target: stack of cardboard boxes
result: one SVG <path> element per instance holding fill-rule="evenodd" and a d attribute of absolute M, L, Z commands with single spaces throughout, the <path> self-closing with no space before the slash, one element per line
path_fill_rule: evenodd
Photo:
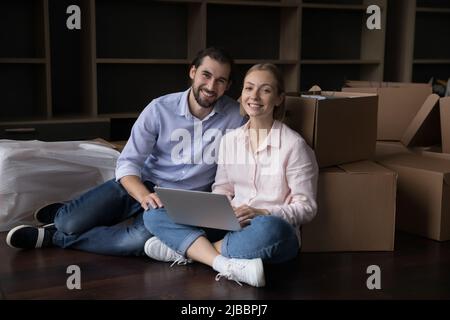
<path fill-rule="evenodd" d="M 432 93 L 425 101 L 405 131 L 399 142 L 378 142 L 377 149 L 377 161 L 386 167 L 397 172 L 399 177 L 398 182 L 397 209 L 397 229 L 439 241 L 450 240 L 450 151 L 448 144 L 450 137 L 450 119 L 449 115 L 450 103 L 450 98 L 441 98 Z"/>
<path fill-rule="evenodd" d="M 450 98 L 440 98 L 432 93 L 432 87 L 427 84 L 385 83 L 374 83 L 351 80 L 342 92 L 329 92 L 311 93 L 286 97 L 287 124 L 298 131 L 315 150 L 320 169 L 318 192 L 318 215 L 312 222 L 302 227 L 302 252 L 341 251 L 393 251 L 395 228 L 440 241 L 450 240 Z"/>
<path fill-rule="evenodd" d="M 315 151 L 320 170 L 318 188 L 318 213 L 314 220 L 302 227 L 302 251 L 307 252 L 338 251 L 389 251 L 394 249 L 396 183 L 396 173 L 370 160 L 374 158 L 377 135 L 377 119 L 378 97 L 375 93 L 320 92 L 286 97 L 286 123 L 301 134 L 306 141 Z"/>

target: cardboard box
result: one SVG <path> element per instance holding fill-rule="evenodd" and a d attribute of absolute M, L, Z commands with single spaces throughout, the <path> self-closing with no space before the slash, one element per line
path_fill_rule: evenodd
<path fill-rule="evenodd" d="M 373 94 L 360 94 L 337 92 L 321 92 L 320 95 L 287 96 L 285 101 L 286 107 L 286 116 L 285 123 L 301 134 L 308 144 L 314 149 L 319 166 L 323 167 L 373 158 L 375 152 L 377 111 L 378 97 Z"/>
<path fill-rule="evenodd" d="M 441 98 L 440 101 L 440 113 L 441 129 L 442 147 L 442 151 L 445 153 L 450 153 L 450 97 L 445 97 L 447 98 Z"/>
<path fill-rule="evenodd" d="M 432 88 L 430 84 L 416 84 L 383 82 L 347 81 L 346 85 L 349 86 L 341 89 L 345 92 L 356 92 L 375 93 L 379 95 L 378 114 L 378 119 L 377 140 L 383 140 L 400 141 L 406 129 L 426 99 L 432 92 Z"/>
<path fill-rule="evenodd" d="M 394 247 L 395 217 L 396 204 L 396 174 L 390 170 L 370 161 L 363 161 L 322 169 L 319 176 L 318 193 L 318 214 L 311 222 L 303 226 L 301 231 L 302 237 L 302 252 L 353 251 L 392 251 Z"/>
<path fill-rule="evenodd" d="M 379 162 L 384 166 L 394 171 L 398 174 L 397 215 L 397 221 L 396 225 L 398 229 L 429 238 L 440 241 L 450 240 L 450 160 L 416 154 L 400 154 L 385 158 Z"/>
<path fill-rule="evenodd" d="M 406 129 L 401 141 L 406 147 L 422 147 L 436 145 L 441 143 L 440 113 L 439 110 L 439 96 L 435 94 L 431 94 L 426 100 Z"/>

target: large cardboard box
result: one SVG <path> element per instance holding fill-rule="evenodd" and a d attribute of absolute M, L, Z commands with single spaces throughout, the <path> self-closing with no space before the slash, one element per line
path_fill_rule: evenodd
<path fill-rule="evenodd" d="M 286 124 L 301 134 L 308 144 L 314 149 L 319 166 L 323 167 L 356 161 L 370 159 L 374 156 L 376 139 L 378 97 L 373 94 L 361 94 L 337 92 L 322 92 L 317 95 L 286 96 Z"/>
<path fill-rule="evenodd" d="M 440 113 L 441 127 L 442 147 L 442 151 L 445 153 L 450 153 L 450 97 L 445 97 L 447 98 L 441 98 L 440 101 Z"/>
<path fill-rule="evenodd" d="M 400 141 L 403 135 L 405 130 L 412 120 L 426 99 L 432 92 L 431 84 L 380 82 L 352 81 L 348 81 L 345 88 L 341 88 L 345 92 L 356 92 L 375 93 L 379 95 L 378 114 L 378 121 L 377 140 L 383 140 Z"/>
<path fill-rule="evenodd" d="M 311 222 L 303 226 L 301 231 L 302 237 L 302 252 L 351 251 L 392 251 L 394 247 L 394 242 L 396 199 L 396 173 L 371 161 L 363 161 L 322 169 L 319 176 L 318 193 L 318 214 Z"/>
<path fill-rule="evenodd" d="M 450 240 L 450 160 L 442 158 L 438 156 L 434 157 L 417 154 L 397 154 L 378 161 L 384 166 L 394 171 L 398 174 L 397 213 L 397 221 L 396 225 L 398 229 L 440 241 Z"/>

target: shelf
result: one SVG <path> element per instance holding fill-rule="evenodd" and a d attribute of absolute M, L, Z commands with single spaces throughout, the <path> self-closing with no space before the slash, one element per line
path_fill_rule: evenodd
<path fill-rule="evenodd" d="M 450 64 L 450 59 L 417 59 L 413 60 L 414 65 L 415 64 Z"/>
<path fill-rule="evenodd" d="M 101 58 L 97 58 L 95 63 L 102 64 L 174 64 L 189 65 L 190 61 L 186 59 L 129 59 Z"/>
<path fill-rule="evenodd" d="M 303 3 L 302 8 L 307 9 L 311 9 L 332 10 L 348 10 L 363 11 L 365 12 L 367 8 L 367 5 L 356 5 L 336 4 L 307 3 Z"/>
<path fill-rule="evenodd" d="M 99 119 L 69 119 L 59 120 L 54 119 L 30 121 L 11 122 L 0 124 L 0 139 L 25 140 L 58 141 L 95 139 L 100 137 L 106 140 L 110 140 L 110 124 L 109 120 Z"/>
<path fill-rule="evenodd" d="M 235 59 L 235 64 L 242 64 L 251 65 L 263 63 L 271 63 L 277 65 L 282 65 L 297 64 L 297 61 L 295 60 L 278 60 L 250 59 L 237 59 L 236 61 Z"/>
<path fill-rule="evenodd" d="M 330 59 L 330 60 L 325 59 L 323 60 L 311 60 L 307 59 L 309 60 L 302 60 L 299 62 L 303 65 L 330 65 L 328 64 L 335 65 L 362 65 L 366 64 L 371 65 L 376 65 L 381 63 L 381 61 L 379 60 L 347 60 L 343 59 L 335 60 Z"/>
<path fill-rule="evenodd" d="M 418 7 L 416 10 L 416 12 L 423 13 L 433 13 L 446 14 L 450 14 L 450 8 L 440 8 L 422 7 Z"/>
<path fill-rule="evenodd" d="M 47 63 L 46 59 L 42 58 L 0 58 L 0 64 L 43 64 Z"/>
<path fill-rule="evenodd" d="M 274 1 L 241 1 L 237 0 L 233 1 L 219 0 L 206 0 L 207 5 L 208 4 L 216 4 L 232 6 L 248 6 L 269 7 L 295 7 L 298 5 L 294 3 L 286 3 Z"/>
<path fill-rule="evenodd" d="M 43 124 L 61 124 L 69 122 L 72 123 L 97 123 L 99 122 L 104 123 L 108 123 L 110 122 L 108 118 L 96 117 L 65 116 L 67 117 L 53 117 L 49 118 L 37 117 L 24 119 L 22 116 L 22 120 L 18 121 L 14 121 L 0 122 L 1 126 L 11 125 L 12 126 L 22 125 Z"/>

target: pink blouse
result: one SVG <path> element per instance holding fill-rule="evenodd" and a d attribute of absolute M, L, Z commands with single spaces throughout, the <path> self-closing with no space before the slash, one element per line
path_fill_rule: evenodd
<path fill-rule="evenodd" d="M 273 125 L 264 142 L 259 145 L 257 152 L 253 154 L 250 142 L 250 135 L 255 133 L 254 129 L 249 129 L 249 123 L 228 133 L 222 138 L 218 157 L 218 166 L 214 183 L 212 187 L 214 193 L 226 194 L 232 197 L 232 205 L 236 207 L 245 204 L 249 206 L 270 211 L 271 215 L 278 216 L 284 219 L 296 228 L 300 244 L 300 237 L 299 226 L 312 220 L 317 212 L 316 194 L 318 175 L 318 168 L 314 153 L 301 136 L 286 125 L 275 120 Z"/>

